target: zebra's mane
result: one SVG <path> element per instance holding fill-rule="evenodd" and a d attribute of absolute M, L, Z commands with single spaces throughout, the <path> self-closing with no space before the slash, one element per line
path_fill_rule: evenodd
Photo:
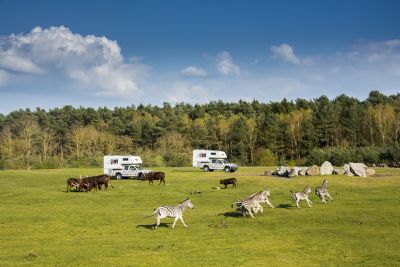
<path fill-rule="evenodd" d="M 328 180 L 325 179 L 322 184 L 322 187 L 326 189 L 327 189 L 328 185 Z"/>
<path fill-rule="evenodd" d="M 309 185 L 305 187 L 303 191 L 303 193 L 307 194 L 307 192 L 310 187 Z"/>

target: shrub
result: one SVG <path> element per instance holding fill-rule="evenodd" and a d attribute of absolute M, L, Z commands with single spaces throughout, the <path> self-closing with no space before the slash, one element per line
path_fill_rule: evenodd
<path fill-rule="evenodd" d="M 261 148 L 257 150 L 255 154 L 255 164 L 259 166 L 276 166 L 277 162 L 277 158 L 276 156 L 271 150 L 263 148 Z"/>

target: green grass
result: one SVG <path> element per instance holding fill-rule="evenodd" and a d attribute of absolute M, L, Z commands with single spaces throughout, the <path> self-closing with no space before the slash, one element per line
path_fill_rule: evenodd
<path fill-rule="evenodd" d="M 112 180 L 114 187 L 107 192 L 75 193 L 66 193 L 66 178 L 100 173 L 101 169 L 72 169 L 17 171 L 0 171 L 0 266 L 157 266 L 267 266 L 387 266 L 400 265 L 400 220 L 399 203 L 400 169 L 378 169 L 376 178 L 364 178 L 335 176 L 298 177 L 291 179 L 260 176 L 265 168 L 258 167 L 248 168 L 244 167 L 232 175 L 221 172 L 204 173 L 199 170 L 190 168 L 165 168 L 167 186 L 149 186 L 147 182 L 132 180 Z M 185 229 L 180 222 L 171 230 L 172 219 L 164 219 L 162 227 L 152 231 L 150 227 L 155 221 L 155 217 L 144 218 L 152 213 L 153 209 L 161 205 L 172 205 L 183 200 L 196 190 L 203 193 L 190 196 L 196 208 L 184 212 L 184 218 L 189 227 Z M 271 201 L 275 209 L 264 208 L 264 213 L 254 219 L 241 217 L 230 205 L 235 201 L 267 186 L 271 189 Z M 313 208 L 308 208 L 305 202 L 301 202 L 301 210 L 295 207 L 289 189 L 302 190 L 305 185 L 318 186 L 327 177 L 329 181 L 329 191 L 335 201 L 324 205 L 313 192 L 311 199 L 315 204 Z M 237 177 L 239 185 L 237 189 L 217 190 L 211 188 L 218 185 L 220 178 Z"/>

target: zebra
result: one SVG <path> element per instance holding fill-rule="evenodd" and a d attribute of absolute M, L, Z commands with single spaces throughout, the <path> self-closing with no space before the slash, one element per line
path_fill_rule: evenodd
<path fill-rule="evenodd" d="M 248 213 L 252 218 L 254 218 L 253 211 L 255 215 L 259 212 L 262 213 L 263 211 L 263 207 L 259 204 L 262 203 L 267 202 L 267 190 L 263 190 L 265 191 L 256 192 L 250 195 L 250 196 L 243 200 L 238 200 L 236 203 L 237 208 L 238 206 L 238 210 L 241 210 L 244 217 L 245 216 L 246 217 Z"/>
<path fill-rule="evenodd" d="M 316 188 L 315 191 L 316 195 L 321 199 L 323 203 L 327 204 L 328 203 L 326 201 L 328 196 L 333 202 L 333 200 L 329 193 L 327 189 L 328 187 L 328 180 L 325 179 L 322 184 L 322 186 Z"/>
<path fill-rule="evenodd" d="M 189 198 L 187 198 L 176 206 L 161 206 L 154 210 L 154 212 L 149 216 L 147 217 L 150 217 L 157 213 L 157 219 L 156 224 L 154 228 L 155 230 L 160 224 L 160 220 L 167 217 L 175 218 L 175 219 L 172 226 L 173 230 L 178 219 L 180 219 L 185 227 L 189 227 L 185 223 L 182 216 L 184 211 L 188 208 L 193 209 L 194 206 Z"/>
<path fill-rule="evenodd" d="M 296 201 L 296 205 L 299 209 L 300 208 L 299 203 L 299 201 L 304 200 L 306 200 L 309 207 L 313 207 L 310 205 L 313 204 L 309 199 L 308 194 L 310 194 L 312 192 L 310 186 L 306 186 L 303 191 L 304 192 L 293 192 L 291 189 L 290 192 L 291 192 L 293 196 L 295 201 Z"/>

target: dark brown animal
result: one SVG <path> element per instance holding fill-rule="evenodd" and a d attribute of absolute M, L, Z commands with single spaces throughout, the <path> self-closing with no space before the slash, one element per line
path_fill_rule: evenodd
<path fill-rule="evenodd" d="M 96 192 L 98 188 L 98 184 L 97 181 L 95 177 L 85 177 L 87 178 L 83 178 L 81 183 L 79 187 L 79 191 L 90 192 L 93 188 Z"/>
<path fill-rule="evenodd" d="M 109 183 L 110 184 L 112 188 L 113 187 L 111 183 L 111 177 L 107 175 L 104 174 L 100 175 L 91 177 L 97 180 L 96 181 L 99 190 L 100 190 L 102 185 L 104 184 L 105 189 L 107 192 L 108 188 Z"/>
<path fill-rule="evenodd" d="M 237 187 L 237 182 L 236 178 L 228 178 L 230 179 L 226 179 L 220 180 L 220 184 L 223 184 L 225 189 L 226 187 L 227 189 L 227 185 L 232 184 L 232 188 L 235 187 Z"/>
<path fill-rule="evenodd" d="M 160 180 L 159 186 L 163 182 L 165 187 L 165 173 L 163 172 L 149 172 L 151 173 L 144 174 L 143 181 L 148 180 L 150 186 L 150 182 L 153 186 L 153 181 L 156 180 Z"/>
<path fill-rule="evenodd" d="M 82 182 L 82 179 L 80 178 L 68 178 L 67 181 L 67 189 L 66 193 L 67 192 L 71 191 L 71 188 L 74 187 L 77 191 L 79 187 Z"/>

